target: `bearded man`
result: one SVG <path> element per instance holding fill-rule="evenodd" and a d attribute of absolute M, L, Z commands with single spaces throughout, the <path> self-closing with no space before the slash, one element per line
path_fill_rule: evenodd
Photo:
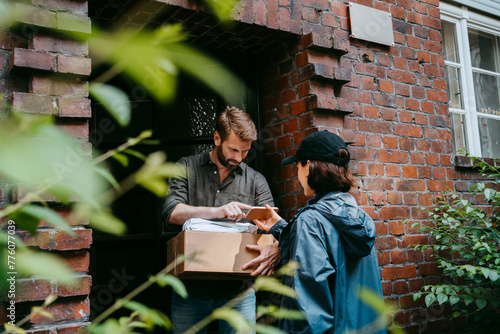
<path fill-rule="evenodd" d="M 252 142 L 257 139 L 257 132 L 251 117 L 245 112 L 235 107 L 228 107 L 218 117 L 214 134 L 215 147 L 212 151 L 182 158 L 177 163 L 188 169 L 188 178 L 171 179 L 168 192 L 162 211 L 163 220 L 168 224 L 182 225 L 190 218 L 241 220 L 246 216 L 242 210 L 255 206 L 274 205 L 270 188 L 264 176 L 250 167 L 243 161 L 249 152 Z M 249 281 L 205 280 L 201 281 L 188 280 L 184 281 L 189 297 L 184 299 L 174 293 L 172 299 L 172 320 L 174 327 L 174 333 L 182 333 L 207 316 L 215 309 L 222 306 L 228 301 L 247 289 Z M 279 261 L 280 255 L 276 245 L 270 246 L 255 246 L 251 248 L 260 252 L 259 257 L 244 265 L 243 269 L 257 265 L 257 269 L 250 275 L 255 276 L 272 274 L 274 268 Z M 249 289 L 244 295 L 239 297 L 239 303 L 234 307 L 250 322 L 255 323 L 255 291 Z M 219 333 L 236 333 L 229 324 L 224 321 L 219 321 Z M 208 329 L 202 328 L 197 333 L 206 333 Z"/>

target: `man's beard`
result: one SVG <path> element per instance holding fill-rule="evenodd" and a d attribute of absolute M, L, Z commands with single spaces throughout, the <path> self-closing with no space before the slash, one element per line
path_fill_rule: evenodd
<path fill-rule="evenodd" d="M 230 160 L 226 159 L 222 151 L 222 147 L 221 146 L 217 146 L 216 148 L 217 154 L 218 159 L 221 164 L 226 168 L 230 170 L 234 170 L 238 168 L 239 164 L 236 160 Z M 230 161 L 236 163 L 236 165 L 230 163 Z"/>

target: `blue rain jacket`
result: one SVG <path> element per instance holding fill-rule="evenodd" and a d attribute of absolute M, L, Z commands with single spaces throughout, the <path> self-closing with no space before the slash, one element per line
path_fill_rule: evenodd
<path fill-rule="evenodd" d="M 288 224 L 282 219 L 274 225 L 270 231 L 278 241 L 283 265 L 292 260 L 299 263 L 300 267 L 293 276 L 283 276 L 283 283 L 295 289 L 298 299 L 282 297 L 281 308 L 301 310 L 306 317 L 307 321 L 297 321 L 282 319 L 278 322 L 278 327 L 288 333 L 330 333 L 341 334 L 348 330 L 364 330 L 376 320 L 377 314 L 367 305 L 358 298 L 358 289 L 363 286 L 370 289 L 382 297 L 381 283 L 377 256 L 373 247 L 376 233 L 373 221 L 365 212 L 358 207 L 354 198 L 350 194 L 339 192 L 319 193 L 302 208 Z M 386 329 L 372 328 L 367 333 L 387 333 Z"/>

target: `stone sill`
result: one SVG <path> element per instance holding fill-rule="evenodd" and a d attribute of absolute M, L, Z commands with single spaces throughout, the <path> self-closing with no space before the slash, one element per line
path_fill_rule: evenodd
<path fill-rule="evenodd" d="M 477 165 L 478 161 L 474 162 L 473 157 L 461 156 L 455 156 L 454 161 L 454 163 L 456 167 L 467 168 L 473 168 L 476 163 Z M 496 163 L 494 158 L 478 158 L 477 159 L 485 162 L 489 164 L 490 165 L 499 167 L 500 165 L 500 160 L 496 159 Z"/>

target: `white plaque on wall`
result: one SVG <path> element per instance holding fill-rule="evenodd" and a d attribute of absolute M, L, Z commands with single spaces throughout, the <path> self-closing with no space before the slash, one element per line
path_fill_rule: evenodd
<path fill-rule="evenodd" d="M 390 46 L 394 46 L 394 38 L 393 31 L 392 16 L 390 13 L 380 10 L 350 2 L 349 8 L 351 31 L 351 37 L 371 42 Z"/>

